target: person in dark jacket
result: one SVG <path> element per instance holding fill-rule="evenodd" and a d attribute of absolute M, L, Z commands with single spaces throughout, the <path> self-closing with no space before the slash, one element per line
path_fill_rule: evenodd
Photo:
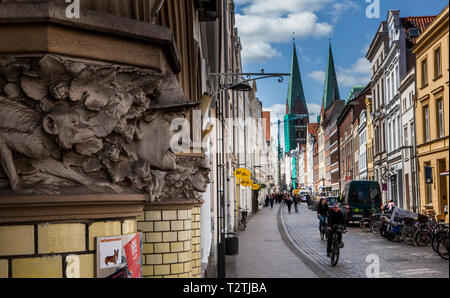
<path fill-rule="evenodd" d="M 271 195 L 270 199 L 270 203 L 271 209 L 273 209 L 274 201 L 274 195 Z"/>
<path fill-rule="evenodd" d="M 291 195 L 286 195 L 285 200 L 286 206 L 287 204 L 288 212 L 291 213 L 291 207 L 293 202 L 291 197 L 289 196 Z"/>
<path fill-rule="evenodd" d="M 319 230 L 321 225 L 323 221 L 327 222 L 327 218 L 329 213 L 329 207 L 326 199 L 325 198 L 321 198 L 317 207 L 317 214 L 319 221 Z"/>
<path fill-rule="evenodd" d="M 293 200 L 294 207 L 295 213 L 298 213 L 298 205 L 300 201 L 300 199 L 298 195 L 294 195 Z"/>
<path fill-rule="evenodd" d="M 340 205 L 339 204 L 335 204 L 331 212 L 330 213 L 329 211 L 327 227 L 328 225 L 328 235 L 327 252 L 327 256 L 329 257 L 331 252 L 331 248 L 333 236 L 336 232 L 338 226 L 343 226 L 343 231 L 345 234 L 346 230 L 346 220 L 344 214 L 340 209 Z M 340 244 L 341 242 L 341 248 L 343 247 L 342 236 L 342 234 L 338 234 L 339 238 L 338 240 Z"/>

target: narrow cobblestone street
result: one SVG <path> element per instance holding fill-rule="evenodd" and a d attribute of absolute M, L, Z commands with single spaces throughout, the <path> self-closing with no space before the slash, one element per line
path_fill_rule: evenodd
<path fill-rule="evenodd" d="M 365 278 L 368 265 L 365 258 L 372 254 L 378 256 L 380 261 L 380 277 L 385 278 L 393 277 L 398 278 L 415 277 L 430 278 L 434 277 L 449 278 L 448 262 L 443 260 L 433 252 L 430 246 L 424 247 L 410 246 L 404 243 L 390 242 L 378 235 L 362 232 L 358 226 L 350 226 L 344 237 L 344 245 L 337 267 L 331 267 L 330 262 L 326 255 L 326 242 L 320 239 L 318 231 L 316 213 L 308 209 L 303 203 L 300 207 L 300 213 L 288 213 L 286 207 L 280 208 L 276 205 L 273 210 L 265 207 L 252 217 L 246 230 L 239 234 L 239 256 L 227 256 L 227 277 L 249 278 L 254 277 L 319 277 L 342 278 L 354 277 Z"/>

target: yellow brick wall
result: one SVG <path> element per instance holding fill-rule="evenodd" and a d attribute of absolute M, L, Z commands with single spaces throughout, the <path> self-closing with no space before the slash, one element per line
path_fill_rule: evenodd
<path fill-rule="evenodd" d="M 196 207 L 187 209 L 183 208 L 175 210 L 156 210 L 144 211 L 138 218 L 137 228 L 144 233 L 144 243 L 143 245 L 144 263 L 143 276 L 149 278 L 182 278 L 201 277 L 200 228 L 200 208 Z"/>
<path fill-rule="evenodd" d="M 125 219 L 123 220 L 114 220 L 86 222 L 72 222 L 68 223 L 56 222 L 13 225 L 0 225 L 0 278 L 42 278 L 46 277 L 53 278 L 59 278 L 77 275 L 82 278 L 91 278 L 95 277 L 96 266 L 95 261 L 95 237 L 102 237 L 137 233 L 137 219 Z M 76 257 L 77 270 L 73 270 L 68 263 Z M 153 251 L 153 247 L 143 246 L 145 252 Z"/>

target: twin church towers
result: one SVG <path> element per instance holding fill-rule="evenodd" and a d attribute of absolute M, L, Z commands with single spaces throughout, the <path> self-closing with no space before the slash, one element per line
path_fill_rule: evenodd
<path fill-rule="evenodd" d="M 286 101 L 286 114 L 284 118 L 284 130 L 285 150 L 286 154 L 290 154 L 294 150 L 301 150 L 306 144 L 307 135 L 309 120 L 309 113 L 301 77 L 295 41 L 293 47 L 289 85 Z M 327 66 L 326 70 L 322 103 L 322 109 L 326 111 L 333 101 L 340 99 L 339 91 L 331 46 L 330 41 Z M 294 153 L 292 161 L 292 178 L 294 182 L 297 176 L 296 157 Z"/>

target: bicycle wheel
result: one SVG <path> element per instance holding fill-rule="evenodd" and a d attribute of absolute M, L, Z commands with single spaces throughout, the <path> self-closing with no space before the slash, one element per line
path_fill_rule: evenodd
<path fill-rule="evenodd" d="M 371 225 L 371 227 L 370 228 L 373 233 L 378 234 L 380 233 L 380 229 L 381 221 L 374 221 Z"/>
<path fill-rule="evenodd" d="M 416 245 L 421 246 L 427 246 L 429 242 L 429 238 L 431 238 L 428 231 L 418 229 L 415 233 L 414 237 L 414 241 Z"/>
<path fill-rule="evenodd" d="M 439 256 L 446 260 L 449 260 L 449 237 L 447 236 L 443 236 L 445 237 L 440 238 L 439 242 L 438 240 L 437 248 Z"/>
<path fill-rule="evenodd" d="M 360 226 L 361 230 L 367 233 L 371 231 L 371 219 L 369 218 L 363 218 L 360 222 Z"/>
<path fill-rule="evenodd" d="M 336 240 L 338 239 L 333 239 L 333 241 L 331 253 L 331 264 L 332 266 L 336 266 L 337 264 L 338 263 L 340 250 L 338 241 Z"/>
<path fill-rule="evenodd" d="M 414 227 L 410 226 L 405 226 L 402 230 L 402 237 L 404 242 L 410 245 L 414 245 Z"/>
<path fill-rule="evenodd" d="M 440 231 L 435 234 L 434 234 L 432 239 L 431 242 L 432 248 L 437 254 L 438 252 L 438 243 L 441 238 L 446 236 L 446 232 L 444 231 Z"/>

